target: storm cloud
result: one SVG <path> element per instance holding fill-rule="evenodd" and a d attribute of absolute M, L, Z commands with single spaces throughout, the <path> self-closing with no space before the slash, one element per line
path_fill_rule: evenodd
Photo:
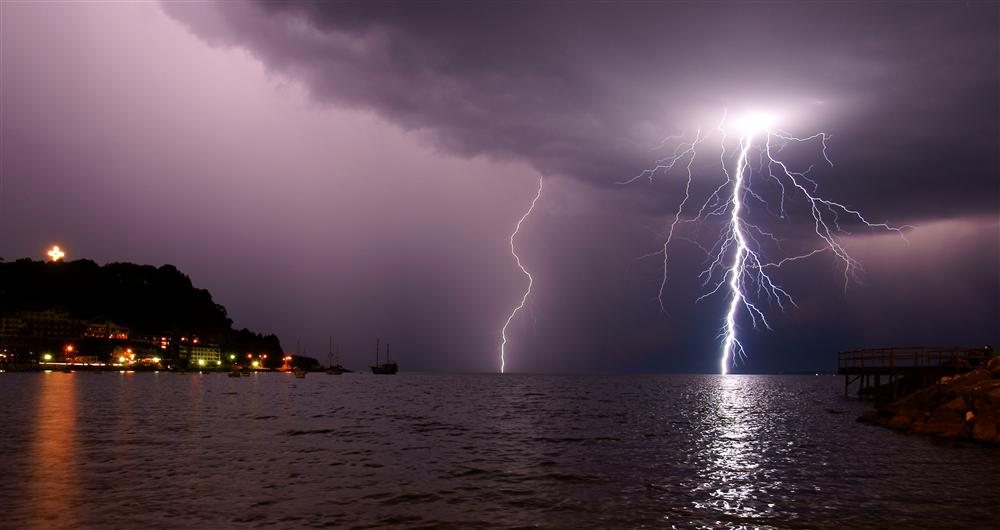
<path fill-rule="evenodd" d="M 788 116 L 783 126 L 795 133 L 830 132 L 838 170 L 830 191 L 900 222 L 997 211 L 998 133 L 998 13 L 996 5 L 819 3 L 539 3 L 275 2 L 166 3 L 163 7 L 209 43 L 244 47 L 275 71 L 302 81 L 315 100 L 369 110 L 407 129 L 420 131 L 436 148 L 451 154 L 525 160 L 542 173 L 578 178 L 602 187 L 647 168 L 655 154 L 649 150 L 664 136 L 715 124 L 724 109 L 771 108 Z"/>

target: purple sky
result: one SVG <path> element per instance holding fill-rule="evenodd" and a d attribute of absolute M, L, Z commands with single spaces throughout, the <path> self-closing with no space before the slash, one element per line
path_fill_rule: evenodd
<path fill-rule="evenodd" d="M 836 262 L 823 256 L 786 268 L 779 277 L 801 306 L 771 320 L 775 331 L 747 333 L 748 371 L 829 369 L 837 349 L 886 344 L 983 344 L 1000 342 L 1000 7 L 987 4 L 564 4 L 390 4 L 2 3 L 2 188 L 0 192 L 0 257 L 41 257 L 44 247 L 58 241 L 74 258 L 176 265 L 227 307 L 237 325 L 277 333 L 290 351 L 299 339 L 308 352 L 324 359 L 328 334 L 343 341 L 346 365 L 360 367 L 370 360 L 375 335 L 388 342 L 405 370 L 495 371 L 499 328 L 525 285 L 508 252 L 507 235 L 532 197 L 538 173 L 547 175 L 546 191 L 520 237 L 523 262 L 536 276 L 535 294 L 511 330 L 507 365 L 510 371 L 715 371 L 722 297 L 694 304 L 702 289 L 695 277 L 702 258 L 693 246 L 677 245 L 665 317 L 655 302 L 659 264 L 633 258 L 657 248 L 667 217 L 677 205 L 681 175 L 663 176 L 654 184 L 615 185 L 653 163 L 660 138 L 716 122 L 723 109 L 780 108 L 792 133 L 830 132 L 833 166 L 817 173 L 823 192 L 881 220 L 916 225 L 908 240 L 852 226 L 845 243 L 867 270 L 845 295 Z M 718 168 L 698 167 L 696 186 L 718 178 Z M 787 226 L 793 246 L 809 222 Z"/>

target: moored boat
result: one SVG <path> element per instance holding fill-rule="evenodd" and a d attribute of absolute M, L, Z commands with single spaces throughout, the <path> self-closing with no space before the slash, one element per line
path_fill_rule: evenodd
<path fill-rule="evenodd" d="M 339 344 L 334 348 L 332 336 L 330 338 L 330 348 L 328 354 L 328 367 L 325 371 L 326 374 L 331 375 L 340 375 L 344 373 L 350 373 L 352 370 L 347 369 L 340 364 L 339 348 Z"/>
<path fill-rule="evenodd" d="M 386 346 L 386 360 L 384 363 L 380 363 L 380 348 L 379 341 L 377 338 L 376 347 L 376 364 L 370 367 L 373 374 L 380 375 L 390 375 L 398 373 L 398 366 L 396 362 L 390 360 L 388 342 Z"/>

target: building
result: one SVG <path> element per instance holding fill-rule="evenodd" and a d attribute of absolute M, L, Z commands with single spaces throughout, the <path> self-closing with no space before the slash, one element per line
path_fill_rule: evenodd
<path fill-rule="evenodd" d="M 27 329 L 26 321 L 18 316 L 8 315 L 0 316 L 0 337 L 14 337 L 24 335 Z"/>
<path fill-rule="evenodd" d="M 110 321 L 103 322 L 91 322 L 87 324 L 86 329 L 83 336 L 87 338 L 92 338 L 116 340 L 127 340 L 129 337 L 129 328 L 117 325 Z"/>
<path fill-rule="evenodd" d="M 80 337 L 85 326 L 85 322 L 72 318 L 67 312 L 50 309 L 43 311 L 22 311 L 17 315 L 24 321 L 27 334 L 36 337 L 67 338 L 75 338 Z"/>
<path fill-rule="evenodd" d="M 185 348 L 188 352 L 189 365 L 193 367 L 204 366 L 215 367 L 221 365 L 221 350 L 218 344 L 204 343 L 196 343 Z"/>

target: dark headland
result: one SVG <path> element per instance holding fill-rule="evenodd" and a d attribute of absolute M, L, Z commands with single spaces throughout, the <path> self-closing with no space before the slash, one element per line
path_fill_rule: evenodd
<path fill-rule="evenodd" d="M 314 364 L 315 360 L 304 358 L 286 359 L 280 341 L 275 335 L 234 328 L 225 307 L 215 302 L 208 291 L 194 286 L 190 278 L 172 265 L 154 266 L 123 263 L 100 265 L 88 260 L 46 262 L 21 259 L 13 262 L 0 262 L 0 369 L 11 370 L 69 367 L 79 368 L 112 367 L 119 369 L 182 370 L 223 370 L 241 364 L 263 369 L 279 367 L 288 362 L 303 365 Z"/>

